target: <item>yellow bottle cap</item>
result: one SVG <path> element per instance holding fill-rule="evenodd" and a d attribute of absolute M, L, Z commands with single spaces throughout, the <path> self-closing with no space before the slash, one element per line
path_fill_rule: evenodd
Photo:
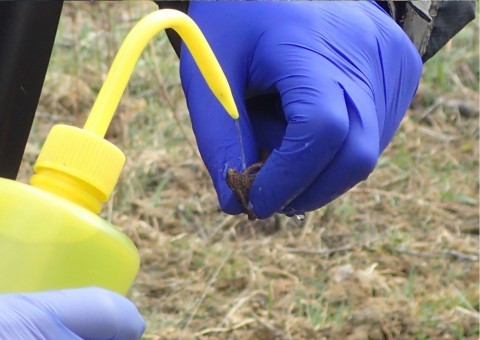
<path fill-rule="evenodd" d="M 65 125 L 56 125 L 51 130 L 40 153 L 34 168 L 36 175 L 31 177 L 31 184 L 57 194 L 75 202 L 96 213 L 101 210 L 101 203 L 106 202 L 109 198 L 117 182 L 125 162 L 125 156 L 121 150 L 114 145 L 98 135 L 87 130 Z"/>

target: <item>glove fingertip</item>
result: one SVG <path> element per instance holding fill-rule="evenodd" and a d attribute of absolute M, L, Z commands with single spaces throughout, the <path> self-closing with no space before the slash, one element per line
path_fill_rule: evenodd
<path fill-rule="evenodd" d="M 114 328 L 116 329 L 114 340 L 141 339 L 142 336 L 146 328 L 146 324 L 144 319 L 139 312 L 136 306 L 132 301 L 115 292 L 103 288 L 95 287 L 91 287 L 93 294 L 98 294 L 100 299 L 103 296 L 107 297 L 111 300 L 112 304 L 111 306 L 115 306 L 113 310 L 111 310 L 112 314 L 116 311 L 116 315 Z M 128 319 L 128 323 L 124 322 Z"/>
<path fill-rule="evenodd" d="M 229 189 L 228 188 L 224 190 L 222 190 L 223 192 L 218 194 L 218 199 L 221 210 L 226 213 L 232 215 L 237 215 L 243 212 L 244 210 L 240 202 L 235 196 L 233 192 Z"/>
<path fill-rule="evenodd" d="M 266 198 L 265 195 L 262 191 L 262 186 L 252 186 L 251 190 L 250 190 L 248 206 L 249 210 L 253 211 L 256 216 L 260 219 L 265 219 L 271 216 L 275 213 L 276 209 L 272 205 L 271 200 L 268 199 L 268 194 Z"/>

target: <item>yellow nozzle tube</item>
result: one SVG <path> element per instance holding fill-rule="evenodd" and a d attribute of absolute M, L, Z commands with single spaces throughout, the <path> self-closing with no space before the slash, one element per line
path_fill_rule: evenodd
<path fill-rule="evenodd" d="M 193 20 L 185 14 L 175 10 L 164 9 L 152 13 L 148 15 L 135 25 L 122 44 L 118 52 L 86 122 L 83 128 L 101 136 L 105 134 L 138 59 L 149 41 L 159 32 L 167 28 L 172 28 L 180 35 L 191 53 L 209 87 L 228 113 L 234 119 L 238 119 L 238 112 L 227 80 L 214 54 L 202 33 Z"/>

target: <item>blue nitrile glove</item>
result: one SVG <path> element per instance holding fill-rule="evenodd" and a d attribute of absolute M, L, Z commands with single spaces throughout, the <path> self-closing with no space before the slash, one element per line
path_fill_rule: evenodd
<path fill-rule="evenodd" d="M 42 339 L 49 340 L 93 339 L 129 340 L 140 339 L 145 327 L 144 321 L 133 304 L 127 299 L 116 293 L 106 290 L 92 287 L 75 289 L 23 294 L 8 294 L 0 295 L 0 339 L 38 340 Z"/>
<path fill-rule="evenodd" d="M 360 1 L 356 2 L 321 1 L 316 2 L 191 2 L 188 13 L 197 23 L 205 35 L 224 70 L 229 81 L 240 112 L 240 122 L 247 166 L 258 161 L 260 152 L 268 152 L 270 156 L 256 177 L 250 192 L 250 206 L 259 218 L 265 218 L 276 212 L 291 214 L 314 210 L 328 203 L 368 176 L 375 166 L 379 155 L 391 140 L 415 93 L 421 75 L 422 61 L 413 44 L 392 18 L 373 2 Z M 241 169 L 241 154 L 234 122 L 221 107 L 208 88 L 186 48 L 182 47 L 181 60 L 181 79 L 200 152 L 213 180 L 221 207 L 225 212 L 233 214 L 242 212 L 242 207 L 226 183 L 226 173 L 229 168 Z"/>

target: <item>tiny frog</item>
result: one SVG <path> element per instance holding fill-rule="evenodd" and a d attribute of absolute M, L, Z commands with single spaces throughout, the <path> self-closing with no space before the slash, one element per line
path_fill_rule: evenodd
<path fill-rule="evenodd" d="M 256 163 L 248 167 L 243 173 L 242 173 L 237 170 L 232 168 L 228 170 L 226 180 L 229 187 L 234 192 L 236 196 L 240 201 L 249 220 L 253 221 L 257 218 L 253 211 L 248 208 L 249 196 L 249 192 L 256 175 L 264 163 Z"/>

